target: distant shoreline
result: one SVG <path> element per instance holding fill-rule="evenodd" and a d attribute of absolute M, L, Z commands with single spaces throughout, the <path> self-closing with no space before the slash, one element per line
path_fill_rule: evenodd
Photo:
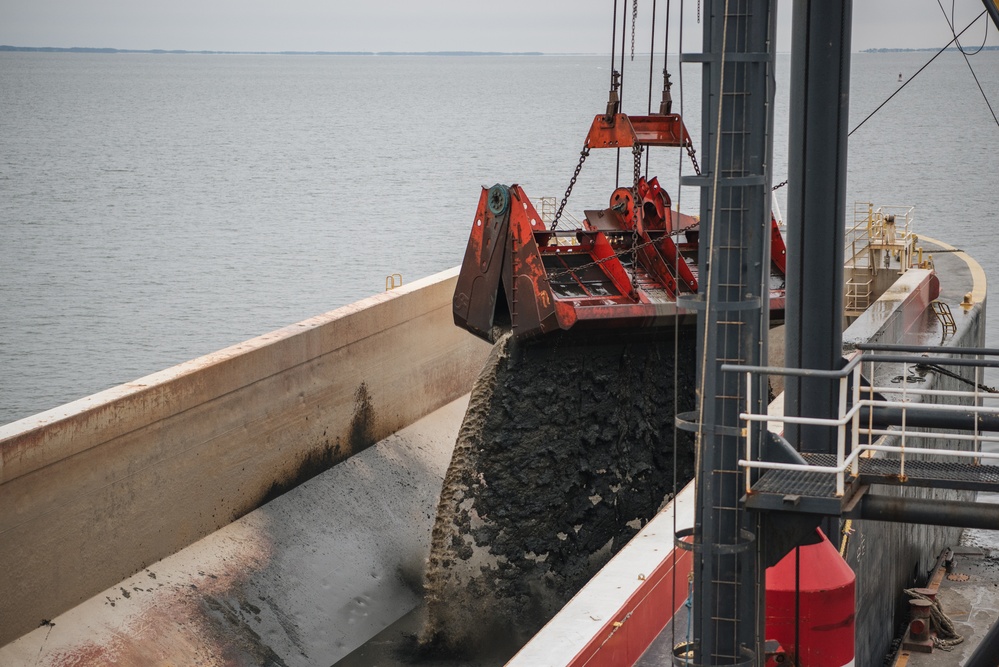
<path fill-rule="evenodd" d="M 607 56 L 602 53 L 550 53 L 533 51 L 525 52 L 471 51 L 306 51 L 226 51 L 210 50 L 126 49 L 86 47 L 27 47 L 7 45 L 0 45 L 0 52 L 70 53 L 81 54 L 163 54 L 186 55 L 275 55 L 298 56 Z M 855 53 L 873 54 L 898 53 L 935 52 L 938 48 L 925 47 L 921 48 L 875 48 L 865 49 Z M 982 46 L 983 51 L 999 51 L 999 46 Z M 949 47 L 945 51 L 958 51 L 957 47 Z M 788 51 L 779 51 L 777 55 L 787 55 Z"/>
<path fill-rule="evenodd" d="M 78 47 L 23 47 L 7 45 L 0 45 L 0 52 L 38 52 L 61 53 L 118 54 L 184 54 L 207 55 L 311 55 L 334 56 L 536 56 L 549 55 L 542 52 L 440 51 L 408 52 L 385 51 L 381 52 L 359 51 L 225 51 L 203 50 L 129 49 Z M 576 55 L 574 54 L 557 54 L 561 55 Z"/>
<path fill-rule="evenodd" d="M 935 52 L 939 50 L 938 48 L 871 48 L 861 51 L 861 53 L 897 53 L 920 52 Z M 980 48 L 976 46 L 974 47 L 964 47 L 966 52 L 971 56 L 971 52 L 977 52 Z M 994 51 L 999 50 L 999 46 L 985 46 L 980 49 L 986 51 Z M 961 51 L 956 47 L 949 47 L 944 51 Z"/>

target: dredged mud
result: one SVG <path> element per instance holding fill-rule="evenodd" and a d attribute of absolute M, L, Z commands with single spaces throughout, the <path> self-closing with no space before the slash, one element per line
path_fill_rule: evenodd
<path fill-rule="evenodd" d="M 682 331 L 677 354 L 671 335 L 662 343 L 648 342 L 514 346 L 509 336 L 498 341 L 474 387 L 441 494 L 426 575 L 427 620 L 419 640 L 426 651 L 452 654 L 500 641 L 519 646 L 535 633 L 571 596 L 659 510 L 674 489 L 682 488 L 694 473 L 693 440 L 681 431 L 674 443 L 674 412 L 694 409 L 694 342 L 691 333 Z"/>

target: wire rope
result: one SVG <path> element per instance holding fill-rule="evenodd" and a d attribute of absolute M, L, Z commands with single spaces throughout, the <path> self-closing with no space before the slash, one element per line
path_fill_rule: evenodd
<path fill-rule="evenodd" d="M 958 49 L 961 53 L 990 112 L 997 126 L 999 126 L 999 120 L 979 80 L 969 59 L 969 54 L 964 49 L 955 33 L 953 20 L 954 4 L 952 1 L 951 17 L 948 17 L 947 13 L 942 4 L 941 0 L 937 0 L 939 6 L 947 23 Z M 984 40 L 982 46 L 976 51 L 970 55 L 975 55 L 984 48 L 985 43 Z M 988 32 L 988 22 L 986 22 L 986 41 Z"/>
<path fill-rule="evenodd" d="M 611 65 L 611 86 L 613 89 L 614 83 L 614 73 L 616 64 L 615 60 L 616 56 L 616 40 L 617 12 L 618 4 L 617 0 L 614 0 L 613 14 L 612 31 Z"/>
<path fill-rule="evenodd" d="M 721 146 L 725 72 L 726 66 L 725 53 L 727 48 L 729 8 L 729 0 L 725 0 L 722 17 L 721 55 L 719 65 L 719 86 L 717 102 L 716 130 L 712 169 L 712 186 L 710 208 L 710 231 L 706 250 L 709 254 L 707 266 L 714 267 L 714 259 L 710 255 L 716 248 L 718 186 L 720 152 Z M 708 399 L 705 394 L 707 373 L 703 372 L 707 365 L 711 324 L 711 308 L 713 283 L 710 269 L 704 283 L 699 282 L 699 288 L 703 285 L 704 326 L 701 343 L 702 347 L 700 362 L 698 421 L 695 449 L 696 471 L 701 471 L 704 444 L 704 432 L 705 406 Z M 694 634 L 695 638 L 699 636 L 703 638 L 703 632 Z M 713 563 L 712 568 L 716 567 L 719 563 Z"/>
<path fill-rule="evenodd" d="M 655 35 L 657 1 L 653 0 L 651 20 L 651 30 L 649 70 L 648 94 L 647 113 L 650 116 L 652 112 L 652 97 L 654 73 L 655 49 Z M 646 149 L 645 162 L 645 177 L 648 178 L 651 149 L 651 145 Z"/>
<path fill-rule="evenodd" d="M 985 29 L 981 46 L 973 52 L 965 52 L 962 45 L 958 44 L 958 48 L 964 53 L 969 56 L 974 56 L 980 53 L 984 48 L 987 42 L 989 27 L 989 22 L 985 21 Z M 952 5 L 949 22 L 952 34 L 953 34 L 953 26 L 955 22 L 954 16 L 955 10 L 956 0 L 952 0 Z"/>
<path fill-rule="evenodd" d="M 674 326 L 673 349 L 674 366 L 673 371 L 673 410 L 674 416 L 673 427 L 672 484 L 673 510 L 673 536 L 677 533 L 678 458 L 677 447 L 679 432 L 675 417 L 678 409 L 679 371 L 677 361 L 679 357 L 679 326 Z M 671 609 L 676 610 L 676 582 L 677 548 L 674 544 L 672 551 L 672 586 Z M 678 154 L 678 171 L 676 211 L 679 217 L 680 206 L 682 198 L 682 188 L 681 184 L 684 160 L 682 154 Z M 683 90 L 683 68 L 681 62 L 678 67 L 679 85 L 679 101 L 680 115 L 682 120 L 684 99 Z M 664 42 L 664 62 L 668 62 L 668 44 L 670 0 L 667 1 L 665 35 Z M 678 39 L 678 50 L 681 55 L 683 51 L 683 0 L 680 0 L 680 22 L 681 28 Z M 676 623 L 671 622 L 671 645 L 676 646 Z M 680 259 L 677 251 L 673 269 L 677 270 Z M 688 615 L 688 634 L 691 623 L 690 615 Z M 688 600 L 693 596 L 688 594 Z"/>
<path fill-rule="evenodd" d="M 651 29 L 650 54 L 648 93 L 647 114 L 651 115 L 652 107 L 652 98 L 654 71 L 655 32 L 656 14 L 656 0 L 653 0 L 651 22 L 652 20 Z M 648 168 L 648 151 L 646 157 L 646 177 Z"/>
<path fill-rule="evenodd" d="M 987 10 L 983 10 L 980 14 L 959 33 L 943 47 L 928 61 L 908 79 L 891 95 L 858 124 L 848 134 L 848 138 L 862 126 L 902 90 L 931 63 L 972 26 L 985 15 Z"/>
<path fill-rule="evenodd" d="M 625 1 L 622 8 L 622 19 L 621 23 L 622 29 L 619 88 L 619 109 L 623 111 L 625 50 L 627 22 L 627 4 Z M 618 146 L 616 153 L 615 188 L 620 187 L 620 174 L 621 150 Z M 615 10 L 617 5 L 617 0 L 615 0 Z M 612 52 L 612 63 L 614 56 Z"/>

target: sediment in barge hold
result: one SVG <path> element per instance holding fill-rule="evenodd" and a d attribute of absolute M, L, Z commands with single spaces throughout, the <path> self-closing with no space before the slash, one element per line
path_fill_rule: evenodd
<path fill-rule="evenodd" d="M 515 345 L 508 335 L 497 342 L 473 389 L 440 497 L 426 577 L 427 622 L 421 637 L 422 645 L 451 651 L 501 640 L 521 644 L 562 606 L 619 549 L 659 510 L 675 487 L 679 489 L 694 475 L 693 439 L 681 431 L 674 446 L 674 412 L 694 409 L 694 343 L 691 333 L 682 330 L 676 352 L 672 335 L 665 342 Z"/>

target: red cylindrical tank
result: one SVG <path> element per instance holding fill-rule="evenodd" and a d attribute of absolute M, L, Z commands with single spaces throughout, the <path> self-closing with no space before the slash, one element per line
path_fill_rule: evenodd
<path fill-rule="evenodd" d="M 797 655 L 796 665 L 803 667 L 850 667 L 854 666 L 855 622 L 855 574 L 821 530 L 815 529 L 820 541 L 794 549 L 766 573 L 766 638 L 777 640 L 790 653 Z M 800 645 L 796 647 L 796 578 L 798 591 L 797 618 L 797 633 Z M 795 565 L 800 553 L 800 564 Z"/>

